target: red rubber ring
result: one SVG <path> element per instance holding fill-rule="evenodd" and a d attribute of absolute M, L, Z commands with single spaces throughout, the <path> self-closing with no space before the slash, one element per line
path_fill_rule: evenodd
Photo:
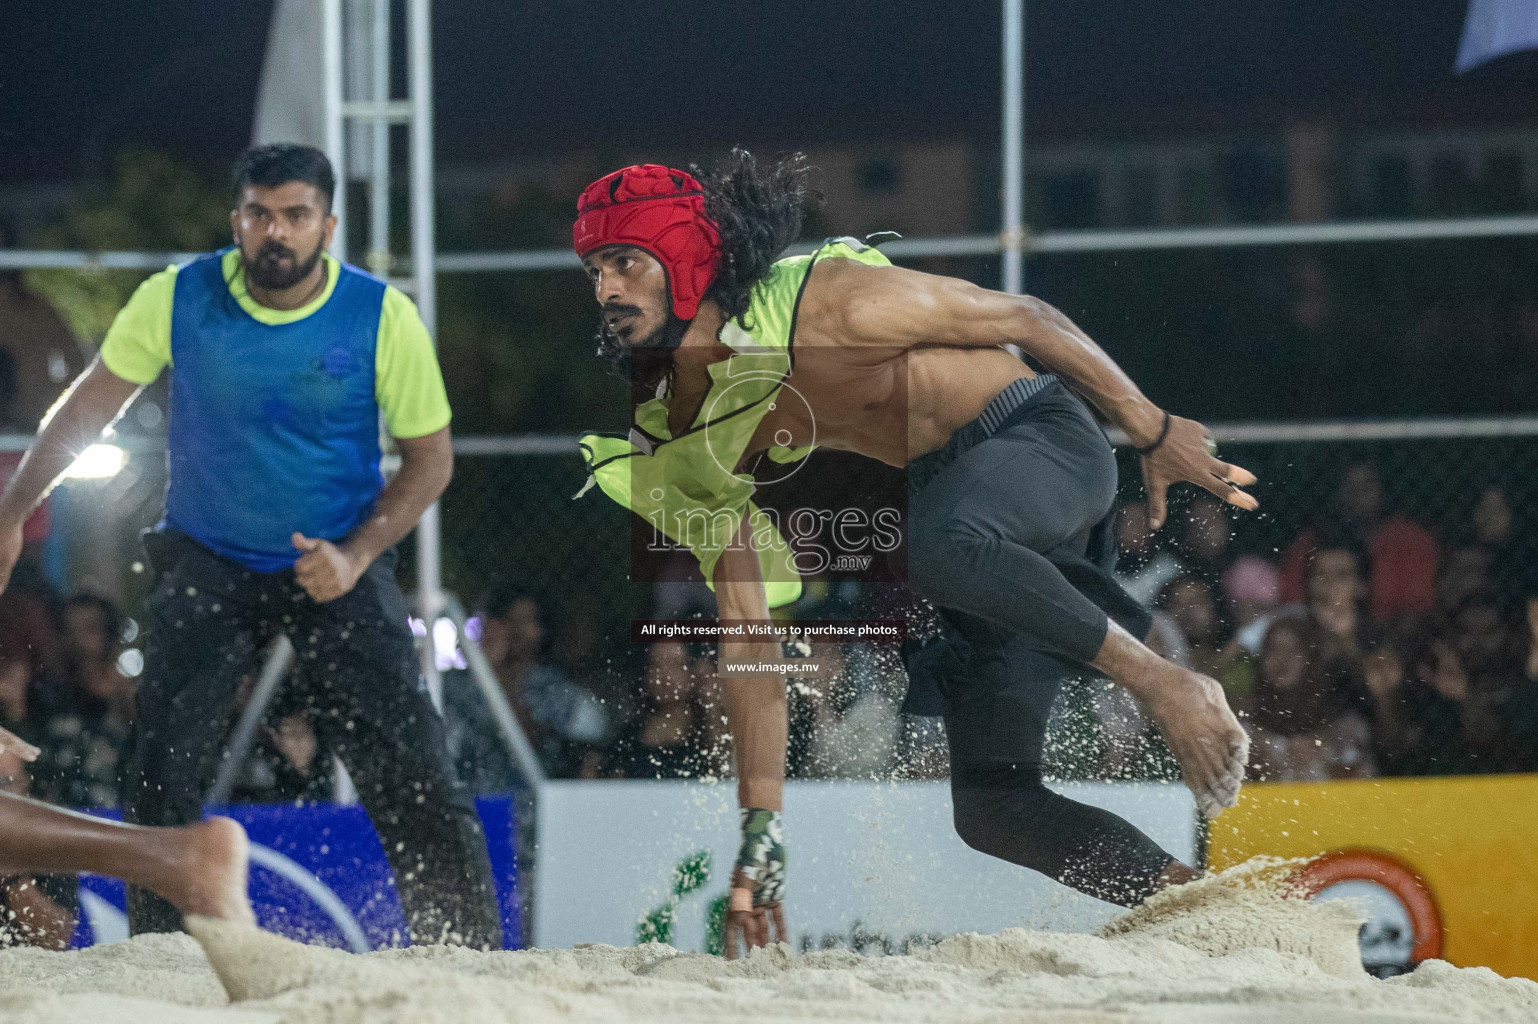
<path fill-rule="evenodd" d="M 1377 883 L 1390 890 L 1405 906 L 1415 933 L 1415 943 L 1411 953 L 1414 962 L 1440 958 L 1443 944 L 1442 916 L 1434 895 L 1423 877 L 1400 859 L 1386 852 L 1367 848 L 1350 848 L 1324 854 L 1300 869 L 1296 877 L 1301 892 L 1311 898 L 1333 884 L 1350 880 L 1364 880 Z"/>

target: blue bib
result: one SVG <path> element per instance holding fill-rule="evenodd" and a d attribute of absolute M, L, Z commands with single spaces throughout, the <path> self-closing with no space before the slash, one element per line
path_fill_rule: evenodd
<path fill-rule="evenodd" d="M 292 323 L 269 326 L 251 317 L 230 293 L 222 272 L 223 251 L 196 259 L 177 271 L 172 310 L 168 493 L 164 526 L 183 533 L 219 554 L 261 573 L 290 568 L 300 554 L 291 542 L 291 533 L 335 541 L 345 538 L 367 517 L 384 484 L 380 473 L 379 414 L 375 390 L 375 358 L 385 283 L 345 263 L 330 298 L 313 314 Z"/>

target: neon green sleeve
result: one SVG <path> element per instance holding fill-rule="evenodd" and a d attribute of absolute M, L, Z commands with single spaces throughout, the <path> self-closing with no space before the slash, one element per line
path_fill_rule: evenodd
<path fill-rule="evenodd" d="M 100 356 L 107 369 L 124 380 L 143 386 L 153 382 L 171 361 L 171 332 L 172 308 L 177 268 L 173 266 L 150 277 L 140 285 L 114 319 L 100 347 Z"/>
<path fill-rule="evenodd" d="M 376 351 L 376 399 L 383 413 L 387 430 L 393 437 L 410 439 L 434 433 L 450 424 L 451 412 L 432 341 L 413 302 L 397 288 L 388 287 L 383 301 Z"/>

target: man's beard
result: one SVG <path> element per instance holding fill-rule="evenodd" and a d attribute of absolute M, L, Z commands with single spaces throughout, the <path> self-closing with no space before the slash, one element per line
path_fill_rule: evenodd
<path fill-rule="evenodd" d="M 610 307 L 602 312 L 596 337 L 598 354 L 609 362 L 614 374 L 629 379 L 633 398 L 636 402 L 648 400 L 655 396 L 659 384 L 670 376 L 673 365 L 673 352 L 680 344 L 691 322 L 678 317 L 668 307 L 664 323 L 647 337 L 629 343 L 621 339 L 608 322 L 609 316 L 618 310 Z"/>
<path fill-rule="evenodd" d="M 315 249 L 306 260 L 298 260 L 293 250 L 289 249 L 274 241 L 268 241 L 260 248 L 254 258 L 247 257 L 244 247 L 240 246 L 241 260 L 248 283 L 269 291 L 278 291 L 292 287 L 302 281 L 313 271 L 320 259 L 324 246 L 323 242 L 317 242 Z M 280 259 L 285 256 L 294 257 L 291 267 L 286 270 Z"/>

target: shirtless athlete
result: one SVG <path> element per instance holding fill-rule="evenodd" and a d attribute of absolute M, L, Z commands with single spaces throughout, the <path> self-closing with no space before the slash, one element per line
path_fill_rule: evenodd
<path fill-rule="evenodd" d="M 1236 803 L 1249 742 L 1215 681 L 1162 660 L 1143 644 L 1150 618 L 1111 578 L 1116 468 L 1112 448 L 1079 394 L 1125 431 L 1139 452 L 1154 527 L 1163 523 L 1167 487 L 1184 480 L 1253 511 L 1253 474 L 1218 460 L 1206 428 L 1158 409 L 1099 347 L 1058 310 L 1038 300 L 893 266 L 879 252 L 852 239 L 831 239 L 810 256 L 776 259 L 797 238 L 808 194 L 799 157 L 760 169 L 749 154 L 736 150 L 724 172 L 712 175 L 651 165 L 629 167 L 596 181 L 580 197 L 573 239 L 601 307 L 599 351 L 631 373 L 635 422 L 627 438 L 590 434 L 581 440 L 593 484 L 692 548 L 717 595 L 720 620 L 768 619 L 769 608 L 793 600 L 801 589 L 782 539 L 752 502 L 748 468 L 761 453 L 780 463 L 805 457 L 813 444 L 855 452 L 909 470 L 908 584 L 940 609 L 947 635 L 909 664 L 935 681 L 944 698 L 956 830 L 975 849 L 1034 869 L 1101 899 L 1129 906 L 1197 874 L 1120 817 L 1055 795 L 1042 784 L 1040 762 L 1048 708 L 1061 680 L 1095 671 L 1129 689 L 1155 719 L 1202 811 L 1210 816 Z M 722 678 L 736 761 L 743 839 L 729 905 L 727 951 L 783 936 L 784 844 L 779 823 L 787 732 L 785 682 L 727 674 Z M 723 643 L 721 659 L 778 659 L 778 644 Z M 700 538 L 682 526 L 700 515 L 730 522 L 729 536 Z M 1013 343 L 1051 372 L 1038 375 L 1002 347 Z M 802 399 L 774 401 L 789 388 Z"/>

